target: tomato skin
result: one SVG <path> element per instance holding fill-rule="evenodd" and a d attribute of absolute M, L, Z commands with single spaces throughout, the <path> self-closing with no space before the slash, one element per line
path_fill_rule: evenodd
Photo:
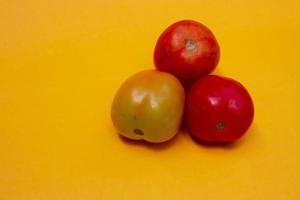
<path fill-rule="evenodd" d="M 208 74 L 213 71 L 219 62 L 220 54 L 220 49 L 217 41 L 212 32 L 204 25 L 198 22 L 190 20 L 183 20 L 175 23 L 168 27 L 160 36 L 156 44 L 154 52 L 154 64 L 157 69 L 163 71 L 168 72 L 174 75 L 183 83 L 194 81 L 203 76 Z"/>
<path fill-rule="evenodd" d="M 135 140 L 144 140 L 153 143 L 158 143 L 167 141 L 174 137 L 178 131 L 181 123 L 185 101 L 185 95 L 183 87 L 177 78 L 171 74 L 154 70 L 146 70 L 137 73 L 130 77 L 121 85 L 114 98 L 111 109 L 111 115 L 112 121 L 119 134 L 127 138 Z"/>
<path fill-rule="evenodd" d="M 254 106 L 251 98 L 245 87 L 238 82 L 232 79 L 214 75 L 207 75 L 193 84 L 188 92 L 186 101 L 187 107 L 187 123 L 189 132 L 197 138 L 204 141 L 213 142 L 231 142 L 236 140 L 243 136 L 253 121 L 254 113 Z"/>

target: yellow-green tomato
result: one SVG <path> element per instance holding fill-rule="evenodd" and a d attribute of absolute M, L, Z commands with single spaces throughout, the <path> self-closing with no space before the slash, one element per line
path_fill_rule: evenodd
<path fill-rule="evenodd" d="M 119 89 L 116 94 L 113 101 L 111 111 L 111 116 L 114 126 L 121 135 L 134 140 L 140 140 L 142 139 L 154 143 L 159 143 L 169 140 L 175 136 L 179 129 L 181 123 L 184 107 L 185 94 L 181 83 L 172 75 L 168 73 L 152 70 L 147 70 L 138 73 L 126 80 Z"/>

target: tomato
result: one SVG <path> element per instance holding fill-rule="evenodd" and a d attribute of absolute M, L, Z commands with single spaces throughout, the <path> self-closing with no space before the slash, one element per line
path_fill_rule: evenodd
<path fill-rule="evenodd" d="M 245 134 L 253 120 L 254 114 L 254 108 L 252 100 L 246 89 L 238 82 L 232 79 L 213 75 L 207 75 L 193 84 L 187 94 L 187 124 L 189 132 L 196 137 L 204 141 L 221 142 L 231 142 L 238 139 Z"/>
<path fill-rule="evenodd" d="M 204 25 L 198 22 L 189 20 L 184 20 L 175 23 L 168 27 L 160 36 L 156 44 L 154 52 L 154 59 L 155 67 L 159 70 L 171 73 L 177 77 L 182 83 L 191 82 L 213 71 L 219 62 L 220 50 L 218 43 L 212 32 Z"/>
<path fill-rule="evenodd" d="M 121 135 L 134 140 L 140 140 L 142 139 L 154 143 L 159 143 L 169 140 L 175 136 L 180 126 L 184 108 L 185 95 L 184 90 L 180 82 L 173 75 L 155 70 L 145 70 L 134 75 L 124 82 L 117 92 L 114 98 L 111 110 L 111 116 L 114 126 Z"/>

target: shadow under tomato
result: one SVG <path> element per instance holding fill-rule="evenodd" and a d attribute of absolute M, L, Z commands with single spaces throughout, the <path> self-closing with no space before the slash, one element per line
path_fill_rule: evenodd
<path fill-rule="evenodd" d="M 175 137 L 168 141 L 160 143 L 151 143 L 144 140 L 132 140 L 125 137 L 119 134 L 119 137 L 122 141 L 123 142 L 129 145 L 138 146 L 143 146 L 152 150 L 159 151 L 164 150 L 170 147 L 175 144 L 178 138 L 178 133 Z"/>
<path fill-rule="evenodd" d="M 252 124 L 251 126 L 246 133 L 246 134 L 239 139 L 233 142 L 209 142 L 201 140 L 197 138 L 191 134 L 187 131 L 186 131 L 192 140 L 198 145 L 205 148 L 220 148 L 229 150 L 233 149 L 238 148 L 246 143 L 252 139 L 250 139 L 255 133 L 255 124 Z"/>

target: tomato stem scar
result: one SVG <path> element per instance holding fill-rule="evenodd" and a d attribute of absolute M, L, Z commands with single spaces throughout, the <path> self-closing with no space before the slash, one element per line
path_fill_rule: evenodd
<path fill-rule="evenodd" d="M 219 130 L 224 130 L 225 126 L 226 125 L 222 122 L 218 122 L 216 125 L 216 128 Z"/>
<path fill-rule="evenodd" d="M 134 133 L 138 135 L 144 135 L 144 132 L 140 129 L 134 129 Z"/>
<path fill-rule="evenodd" d="M 192 50 L 196 48 L 196 46 L 195 41 L 189 39 L 184 42 L 186 42 L 185 46 L 187 50 Z"/>

